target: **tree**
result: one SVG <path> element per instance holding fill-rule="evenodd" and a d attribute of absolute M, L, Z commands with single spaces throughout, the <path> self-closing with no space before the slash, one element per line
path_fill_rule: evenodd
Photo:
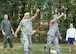
<path fill-rule="evenodd" d="M 72 23 L 76 24 L 76 18 L 75 20 L 76 16 L 76 0 L 0 0 L 0 5 L 1 3 L 0 8 L 1 6 L 0 11 L 0 22 L 1 22 L 3 18 L 3 14 L 6 13 L 9 15 L 9 19 L 11 22 L 13 26 L 14 30 L 15 30 L 21 19 L 22 19 L 25 12 L 30 12 L 31 14 L 30 13 L 31 16 L 34 15 L 36 9 L 39 8 L 41 10 L 40 15 L 37 20 L 33 21 L 35 22 L 33 25 L 33 27 L 34 29 L 38 27 L 42 24 L 46 22 L 47 22 L 47 21 L 52 19 L 52 13 L 56 13 L 56 11 L 59 12 L 64 12 L 66 15 L 61 19 L 60 19 L 58 23 L 59 23 L 59 26 L 61 34 L 64 40 L 65 40 L 66 31 L 68 27 L 69 23 L 74 22 Z M 41 42 L 45 42 L 46 40 L 46 36 L 48 36 L 44 34 L 47 34 L 48 28 L 48 27 L 45 29 L 40 29 L 42 30 L 38 33 L 37 33 L 33 36 L 33 40 L 37 41 L 36 40 L 36 39 Z"/>

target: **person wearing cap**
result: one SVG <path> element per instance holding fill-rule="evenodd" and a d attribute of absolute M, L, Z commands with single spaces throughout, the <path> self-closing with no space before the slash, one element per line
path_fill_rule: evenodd
<path fill-rule="evenodd" d="M 4 51 L 7 52 L 7 44 L 8 42 L 11 49 L 12 51 L 13 49 L 12 39 L 11 30 L 13 35 L 14 35 L 14 32 L 11 24 L 9 20 L 8 19 L 8 15 L 6 14 L 4 14 L 4 20 L 2 20 L 1 25 L 1 29 L 3 36 L 3 41 Z"/>
<path fill-rule="evenodd" d="M 76 51 L 76 30 L 73 25 L 73 23 L 70 23 L 70 28 L 67 29 L 66 36 L 66 40 L 68 44 L 69 52 L 71 52 L 71 45 L 73 44 Z"/>
<path fill-rule="evenodd" d="M 35 15 L 34 16 L 30 18 L 30 15 L 28 11 L 25 15 L 27 17 L 23 19 L 25 20 L 21 20 L 20 25 L 19 23 L 18 27 L 15 32 L 15 37 L 17 37 L 17 34 L 21 27 L 22 27 L 22 34 L 23 44 L 24 50 L 24 54 L 28 54 L 29 50 L 31 54 L 32 54 L 32 49 L 31 48 L 32 42 L 31 38 L 33 33 L 34 34 L 36 31 L 37 33 L 37 30 L 33 30 L 32 27 L 32 23 L 34 19 L 36 19 L 39 14 L 40 10 L 38 9 L 37 8 Z"/>
<path fill-rule="evenodd" d="M 60 15 L 55 14 L 54 13 L 53 18 L 54 19 L 50 20 L 50 23 L 45 25 L 49 25 L 49 30 L 47 34 L 47 42 L 44 48 L 44 54 L 49 54 L 50 52 L 50 46 L 52 43 L 53 42 L 55 46 L 55 51 L 56 49 L 57 54 L 60 54 L 59 45 L 58 38 L 59 36 L 61 40 L 62 39 L 60 35 L 60 34 L 57 21 L 65 14 L 63 13 Z"/>

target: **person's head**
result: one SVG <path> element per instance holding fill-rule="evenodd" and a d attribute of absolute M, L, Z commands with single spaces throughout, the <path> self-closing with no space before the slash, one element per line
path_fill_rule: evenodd
<path fill-rule="evenodd" d="M 8 20 L 8 15 L 6 14 L 4 14 L 4 19 L 7 20 Z"/>
<path fill-rule="evenodd" d="M 73 23 L 70 23 L 70 28 L 73 28 L 74 27 Z"/>
<path fill-rule="evenodd" d="M 28 12 L 24 14 L 24 18 L 28 19 L 29 17 L 30 19 L 30 13 Z"/>

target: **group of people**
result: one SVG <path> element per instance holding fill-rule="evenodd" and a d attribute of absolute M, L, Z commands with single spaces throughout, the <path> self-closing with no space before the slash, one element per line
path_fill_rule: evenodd
<path fill-rule="evenodd" d="M 24 54 L 28 54 L 29 50 L 30 52 L 30 54 L 34 54 L 32 52 L 32 45 L 31 47 L 32 43 L 32 39 L 31 41 L 32 34 L 35 34 L 33 33 L 40 31 L 37 29 L 33 30 L 32 25 L 33 20 L 37 20 L 36 19 L 39 15 L 40 11 L 41 10 L 37 9 L 35 15 L 32 17 L 30 17 L 30 13 L 28 12 L 24 14 L 24 16 L 23 20 L 21 20 L 15 32 L 14 32 L 11 24 L 9 20 L 8 19 L 8 15 L 6 14 L 4 14 L 4 20 L 2 20 L 1 25 L 1 29 L 3 36 L 3 42 L 4 50 L 7 51 L 7 43 L 8 41 L 11 49 L 12 50 L 13 50 L 13 46 L 12 41 L 11 32 L 12 30 L 12 34 L 16 37 L 14 38 L 17 38 L 17 34 L 19 31 L 21 27 L 22 29 L 21 34 L 23 42 Z M 47 34 L 47 42 L 45 46 L 44 47 L 44 54 L 49 54 L 50 52 L 50 47 L 52 43 L 53 42 L 55 46 L 55 51 L 56 49 L 57 54 L 60 54 L 59 45 L 58 38 L 59 36 L 61 40 L 62 39 L 60 35 L 60 34 L 57 21 L 63 16 L 64 16 L 64 13 L 60 13 L 62 14 L 57 14 L 53 15 L 53 19 L 49 21 L 51 22 L 48 24 L 49 23 L 45 23 L 46 26 L 49 25 L 49 30 Z M 76 39 L 76 35 L 74 36 L 75 31 L 76 33 L 74 26 L 73 28 L 73 24 L 70 24 L 70 27 L 67 31 L 67 35 L 66 40 L 68 43 L 69 44 L 74 43 L 75 48 L 76 50 L 76 44 L 75 43 Z M 69 50 L 71 53 L 71 49 L 69 46 Z"/>

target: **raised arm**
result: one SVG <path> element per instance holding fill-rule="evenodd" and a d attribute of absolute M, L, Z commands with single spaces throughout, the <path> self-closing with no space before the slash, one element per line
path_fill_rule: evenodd
<path fill-rule="evenodd" d="M 35 14 L 32 18 L 36 19 L 38 16 L 40 12 L 40 11 L 41 10 L 37 9 Z"/>
<path fill-rule="evenodd" d="M 64 13 L 60 13 L 62 14 L 58 16 L 53 18 L 50 22 L 54 22 L 61 18 L 63 15 L 64 17 Z"/>
<path fill-rule="evenodd" d="M 54 18 L 51 20 L 45 23 L 44 23 L 47 27 L 51 21 L 51 23 L 52 23 L 56 21 L 62 17 L 63 15 L 64 17 L 64 13 L 62 13 L 62 14 L 58 16 L 55 18 Z"/>

